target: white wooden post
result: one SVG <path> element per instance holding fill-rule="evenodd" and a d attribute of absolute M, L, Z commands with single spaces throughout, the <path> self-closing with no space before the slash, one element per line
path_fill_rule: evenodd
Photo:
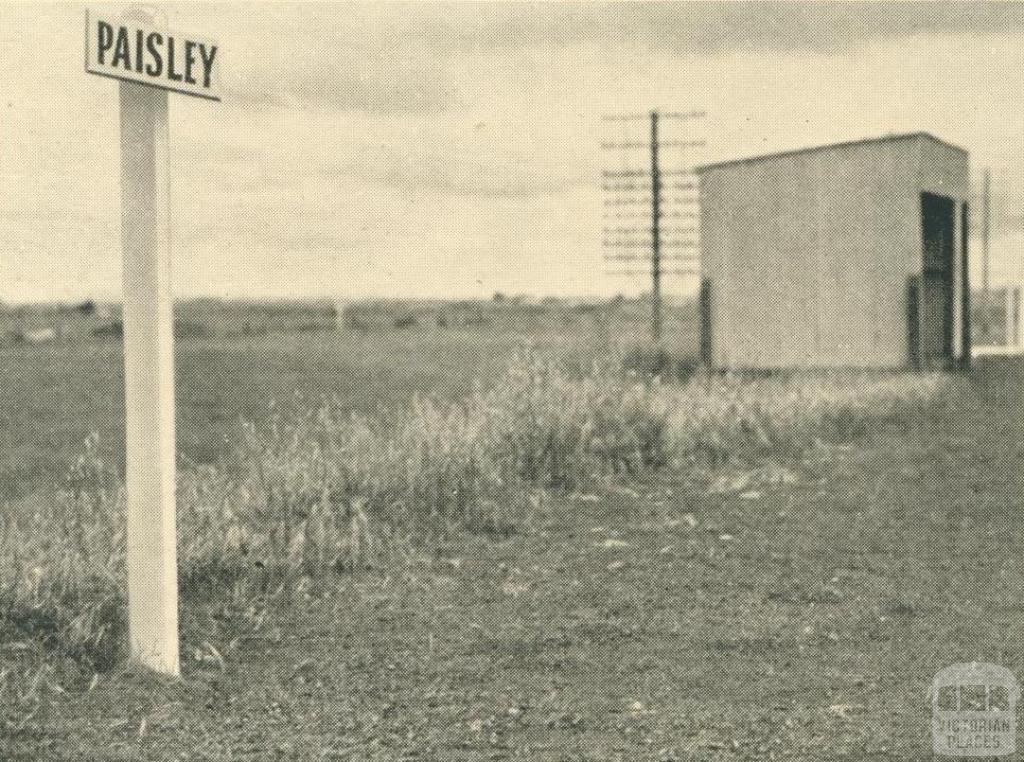
<path fill-rule="evenodd" d="M 167 31 L 162 12 L 134 6 L 121 19 L 87 11 L 85 18 L 85 72 L 120 81 L 124 357 L 125 362 L 127 535 L 129 630 L 132 659 L 161 673 L 180 675 L 175 492 L 176 470 L 175 427 L 175 398 L 171 272 L 168 91 L 220 101 L 218 44 L 212 40 Z"/>
<path fill-rule="evenodd" d="M 122 220 L 126 436 L 127 543 L 129 626 L 132 659 L 163 674 L 180 675 L 175 490 L 176 469 L 173 322 L 170 256 L 170 229 L 168 92 L 124 80 L 120 84 Z"/>

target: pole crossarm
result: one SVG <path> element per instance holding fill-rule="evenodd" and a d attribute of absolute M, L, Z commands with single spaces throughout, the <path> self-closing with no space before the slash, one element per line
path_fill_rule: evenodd
<path fill-rule="evenodd" d="M 627 197 L 625 198 L 619 198 L 607 199 L 603 202 L 605 207 L 613 207 L 639 205 L 645 206 L 652 203 L 651 197 L 643 197 L 633 198 Z M 661 194 L 658 199 L 658 204 L 676 204 L 683 205 L 694 204 L 698 202 L 698 197 L 666 196 Z"/>
<path fill-rule="evenodd" d="M 605 226 L 601 231 L 606 235 L 624 235 L 628 236 L 638 234 L 650 234 L 650 228 L 646 227 L 637 227 L 617 226 L 609 227 Z M 684 226 L 668 227 L 662 226 L 661 231 L 667 233 L 688 233 L 697 232 L 697 227 L 692 225 L 690 226 Z"/>
<path fill-rule="evenodd" d="M 650 257 L 644 255 L 630 254 L 606 254 L 603 258 L 607 261 L 650 261 Z M 688 255 L 675 254 L 667 255 L 662 254 L 660 258 L 663 261 L 694 261 L 696 257 L 692 254 Z"/>
<path fill-rule="evenodd" d="M 653 241 L 630 241 L 606 240 L 602 242 L 605 249 L 643 249 L 651 247 Z M 676 249 L 696 249 L 699 245 L 697 241 L 689 240 L 670 240 L 666 241 L 660 241 L 660 246 Z"/>
<path fill-rule="evenodd" d="M 619 192 L 643 190 L 648 190 L 647 186 L 634 183 L 602 183 L 602 190 L 609 192 Z M 698 188 L 697 183 L 693 182 L 686 183 L 680 182 L 675 182 L 662 186 L 676 190 L 694 190 Z"/>
<path fill-rule="evenodd" d="M 601 149 L 606 150 L 631 149 L 635 148 L 649 149 L 654 145 L 650 142 L 636 141 L 628 141 L 626 142 L 605 142 L 600 145 Z M 657 144 L 660 148 L 692 148 L 703 147 L 707 144 L 703 140 L 689 141 L 680 141 L 663 141 Z"/>
<path fill-rule="evenodd" d="M 602 121 L 611 122 L 628 122 L 645 121 L 650 118 L 650 114 L 646 113 L 634 112 L 636 113 L 612 114 L 606 114 L 601 117 Z M 706 117 L 706 111 L 692 111 L 688 112 L 659 112 L 659 118 L 680 120 L 693 119 L 697 119 Z"/>
<path fill-rule="evenodd" d="M 701 272 L 697 266 L 693 268 L 683 268 L 661 269 L 661 275 L 697 275 Z M 650 271 L 646 269 L 642 270 L 608 270 L 604 271 L 604 275 L 623 276 L 628 275 L 632 276 L 637 275 L 649 275 Z"/>
<path fill-rule="evenodd" d="M 602 172 L 602 177 L 607 178 L 633 178 L 650 177 L 650 172 L 646 170 L 607 170 Z M 692 167 L 690 168 L 678 168 L 670 170 L 663 170 L 659 173 L 662 177 L 673 176 L 690 176 L 697 177 Z M 644 186 L 645 188 L 650 186 Z"/>
<path fill-rule="evenodd" d="M 617 220 L 634 219 L 651 219 L 651 214 L 638 214 L 615 212 L 606 212 L 602 218 L 608 220 L 613 219 Z M 659 219 L 689 219 L 694 220 L 700 218 L 696 212 L 688 212 L 674 211 L 672 212 L 659 214 Z"/>

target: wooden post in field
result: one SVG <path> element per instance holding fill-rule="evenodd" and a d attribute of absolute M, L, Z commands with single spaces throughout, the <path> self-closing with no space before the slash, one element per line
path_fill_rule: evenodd
<path fill-rule="evenodd" d="M 1006 317 L 1005 345 L 1009 347 L 1019 347 L 1021 343 L 1021 288 L 1008 283 L 1005 289 L 1005 307 Z"/>
<path fill-rule="evenodd" d="M 982 342 L 988 345 L 990 332 L 990 299 L 989 295 L 990 287 L 989 241 L 990 231 L 990 170 L 985 167 L 983 175 L 982 202 L 982 296 L 981 323 Z"/>
<path fill-rule="evenodd" d="M 179 674 L 175 485 L 176 471 L 173 330 L 170 248 L 168 93 L 133 82 L 120 82 L 123 283 L 126 429 L 126 463 L 129 623 L 132 657 L 162 673 Z"/>
<path fill-rule="evenodd" d="M 1022 299 L 1023 295 L 1021 286 L 1013 287 L 1013 301 L 1011 317 L 1013 324 L 1013 346 L 1020 348 L 1022 343 L 1022 329 L 1024 329 L 1024 304 L 1022 304 Z"/>
<path fill-rule="evenodd" d="M 124 360 L 125 364 L 127 537 L 129 631 L 132 660 L 159 672 L 175 676 L 180 675 L 175 490 L 176 467 L 169 156 L 168 89 L 216 100 L 214 63 L 218 46 L 184 35 L 171 35 L 147 10 L 133 9 L 121 20 L 86 13 L 86 71 L 120 80 Z"/>

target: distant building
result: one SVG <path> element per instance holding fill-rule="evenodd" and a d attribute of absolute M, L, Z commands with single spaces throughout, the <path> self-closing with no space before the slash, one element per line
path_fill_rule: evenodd
<path fill-rule="evenodd" d="M 1010 282 L 1002 286 L 992 288 L 987 294 L 980 290 L 975 290 L 972 299 L 973 354 L 977 356 L 996 354 L 1017 354 L 1024 353 L 1024 286 Z"/>
<path fill-rule="evenodd" d="M 804 367 L 948 367 L 970 360 L 970 344 L 967 230 L 969 187 L 969 153 L 923 132 L 818 147 L 700 167 L 702 355 L 713 367 L 766 369 Z"/>

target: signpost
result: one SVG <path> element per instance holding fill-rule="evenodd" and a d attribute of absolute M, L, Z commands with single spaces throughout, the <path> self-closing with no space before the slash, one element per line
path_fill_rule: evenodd
<path fill-rule="evenodd" d="M 120 80 L 122 225 L 126 431 L 127 549 L 130 646 L 133 660 L 164 674 L 179 675 L 178 608 L 175 490 L 176 469 L 172 291 L 171 286 L 168 91 L 219 101 L 218 44 L 205 39 L 171 32 L 158 25 L 152 11 L 133 9 L 121 19 L 86 12 L 86 72 Z"/>

